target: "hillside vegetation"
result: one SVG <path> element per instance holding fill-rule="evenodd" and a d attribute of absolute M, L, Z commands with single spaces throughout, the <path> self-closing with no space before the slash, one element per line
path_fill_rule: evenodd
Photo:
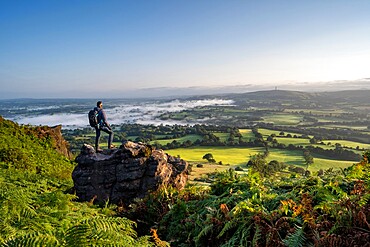
<path fill-rule="evenodd" d="M 247 175 L 239 175 L 232 169 L 219 173 L 215 173 L 209 176 L 210 187 L 203 187 L 191 186 L 180 192 L 167 188 L 139 202 L 128 216 L 135 217 L 140 223 L 141 229 L 154 225 L 158 226 L 160 237 L 170 242 L 174 246 L 270 246 L 369 246 L 370 234 L 370 191 L 369 174 L 370 168 L 369 159 L 370 153 L 366 153 L 361 162 L 338 172 L 330 169 L 322 173 L 309 176 L 288 176 L 279 173 L 263 172 L 259 169 L 252 168 Z M 272 169 L 267 167 L 263 171 L 269 171 Z"/>
<path fill-rule="evenodd" d="M 0 246 L 150 246 L 155 244 L 148 235 L 138 238 L 134 228 L 136 223 L 125 218 L 115 217 L 116 207 L 108 204 L 100 207 L 95 206 L 91 203 L 74 203 L 75 195 L 67 193 L 74 186 L 70 175 L 75 165 L 55 150 L 54 140 L 47 136 L 43 137 L 40 136 L 39 128 L 18 125 L 0 117 Z"/>

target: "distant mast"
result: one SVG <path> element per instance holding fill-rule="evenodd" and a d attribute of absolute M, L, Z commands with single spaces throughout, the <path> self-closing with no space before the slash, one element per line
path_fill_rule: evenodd
<path fill-rule="evenodd" d="M 277 91 L 277 86 L 275 86 L 275 91 Z"/>

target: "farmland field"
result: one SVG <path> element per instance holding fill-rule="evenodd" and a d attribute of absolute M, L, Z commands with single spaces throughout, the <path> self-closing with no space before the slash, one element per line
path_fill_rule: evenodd
<path fill-rule="evenodd" d="M 242 136 L 242 140 L 245 141 L 249 141 L 250 139 L 253 140 L 255 139 L 255 137 L 251 130 L 252 129 L 239 129 L 239 133 L 240 132 Z"/>
<path fill-rule="evenodd" d="M 168 139 L 156 140 L 151 142 L 151 144 L 156 143 L 158 143 L 162 145 L 173 142 L 175 140 L 179 142 L 184 142 L 188 140 L 194 142 L 198 139 L 201 140 L 203 139 L 202 136 L 198 135 L 191 134 L 183 137 Z"/>
<path fill-rule="evenodd" d="M 279 137 L 274 138 L 280 143 L 287 145 L 292 144 L 296 146 L 305 146 L 310 145 L 310 143 L 309 139 L 297 138 Z"/>
<path fill-rule="evenodd" d="M 273 134 L 274 134 L 278 137 L 281 131 L 272 130 L 261 128 L 260 129 L 259 127 L 258 132 L 261 133 L 264 137 L 265 138 Z M 292 136 L 296 135 L 297 136 L 301 136 L 302 134 L 291 132 L 287 132 L 283 131 L 284 133 L 284 135 L 286 135 L 290 134 Z M 313 136 L 309 136 L 310 138 Z"/>
<path fill-rule="evenodd" d="M 246 165 L 250 157 L 255 154 L 264 152 L 264 148 L 250 148 L 240 147 L 236 148 L 230 147 L 191 147 L 189 148 L 182 148 L 167 150 L 165 151 L 169 154 L 175 156 L 179 155 L 183 159 L 193 162 L 204 163 L 205 161 L 202 157 L 207 153 L 211 153 L 216 161 L 217 162 L 222 161 L 223 164 L 238 165 Z M 295 165 L 305 167 L 304 159 L 301 151 L 297 151 L 274 149 L 270 149 L 267 161 L 276 160 L 283 162 L 288 165 Z M 314 155 L 314 164 L 309 166 L 309 170 L 316 171 L 320 169 L 336 168 L 343 168 L 353 164 L 355 162 L 327 159 L 317 156 L 317 159 Z"/>
<path fill-rule="evenodd" d="M 355 126 L 346 125 L 342 125 L 336 124 L 337 125 L 331 124 L 329 124 L 324 126 L 325 128 L 336 129 L 348 129 L 361 130 L 365 131 L 368 130 L 367 126 L 363 125 Z"/>
<path fill-rule="evenodd" d="M 229 137 L 229 133 L 224 133 L 214 132 L 213 134 L 221 139 L 219 140 L 221 141 L 226 141 Z"/>
<path fill-rule="evenodd" d="M 363 143 L 351 141 L 343 140 L 326 140 L 322 142 L 326 143 L 324 144 L 331 143 L 333 146 L 336 143 L 338 143 L 342 145 L 343 147 L 345 146 L 351 148 L 356 148 L 357 146 L 361 149 L 370 149 L 370 144 Z"/>
<path fill-rule="evenodd" d="M 275 125 L 295 125 L 299 124 L 302 120 L 302 117 L 296 115 L 290 114 L 280 114 L 276 113 L 274 114 L 270 114 L 263 117 L 264 121 L 265 122 L 269 123 L 273 123 Z"/>
<path fill-rule="evenodd" d="M 197 162 L 201 163 L 206 161 L 202 157 L 207 153 L 212 153 L 214 158 L 217 162 L 221 161 L 225 164 L 236 165 L 242 165 L 247 163 L 251 154 L 252 155 L 263 152 L 263 148 L 244 148 L 222 147 L 196 147 L 184 148 L 180 148 L 176 149 L 166 150 L 167 153 L 174 156 L 180 155 L 181 158 L 188 161 Z"/>

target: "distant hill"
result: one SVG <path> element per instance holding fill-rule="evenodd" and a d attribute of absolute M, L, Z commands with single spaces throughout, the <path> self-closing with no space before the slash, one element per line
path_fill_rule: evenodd
<path fill-rule="evenodd" d="M 312 93 L 302 92 L 297 91 L 279 90 L 270 90 L 266 91 L 260 91 L 237 94 L 228 95 L 229 98 L 238 100 L 242 99 L 253 100 L 262 100 L 260 99 L 269 100 L 303 100 L 312 99 L 313 95 Z"/>
<path fill-rule="evenodd" d="M 331 92 L 319 92 L 315 93 L 307 92 L 294 91 L 284 90 L 270 90 L 266 91 L 260 91 L 237 94 L 227 94 L 220 97 L 224 98 L 231 99 L 237 103 L 242 104 L 249 102 L 258 101 L 263 101 L 266 103 L 270 102 L 271 103 L 275 102 L 282 103 L 287 102 L 291 103 L 295 102 L 297 103 L 302 102 L 320 104 L 336 104 L 341 103 L 362 104 L 366 103 L 370 104 L 370 90 L 351 90 Z"/>
<path fill-rule="evenodd" d="M 270 90 L 276 88 L 284 91 L 289 90 L 289 91 L 312 92 L 326 92 L 350 90 L 370 90 L 370 78 L 361 78 L 363 79 L 351 80 L 343 80 L 320 82 L 292 82 L 286 83 L 282 82 L 274 83 L 274 82 L 262 84 L 246 83 L 242 83 L 235 85 L 227 85 L 207 86 L 207 83 L 200 83 L 199 86 L 181 87 L 177 87 L 175 82 L 172 87 L 159 87 L 136 89 L 123 91 L 117 90 L 112 91 L 107 97 L 123 98 L 148 97 L 148 92 L 150 92 L 150 96 L 155 98 L 164 97 L 176 98 L 206 95 L 217 95 L 235 93 L 243 93 Z"/>

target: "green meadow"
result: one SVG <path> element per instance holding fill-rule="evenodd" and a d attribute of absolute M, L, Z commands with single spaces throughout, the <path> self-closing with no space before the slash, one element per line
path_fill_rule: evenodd
<path fill-rule="evenodd" d="M 333 124 L 332 124 L 325 125 L 325 128 L 330 129 L 346 129 L 361 130 L 365 132 L 365 133 L 369 133 L 365 130 L 368 130 L 367 126 L 363 125 L 355 126 L 345 125 Z"/>
<path fill-rule="evenodd" d="M 296 108 L 292 109 L 287 109 L 283 111 L 288 113 L 291 112 L 291 113 L 302 112 L 308 114 L 306 113 L 317 115 L 323 115 L 336 116 L 340 116 L 340 114 L 346 113 L 348 112 L 343 110 L 337 109 L 325 109 L 321 110 L 313 109 L 303 109 L 305 108 L 299 109 Z"/>
<path fill-rule="evenodd" d="M 297 115 L 284 113 L 283 114 L 277 113 L 272 113 L 274 114 L 265 115 L 263 118 L 265 123 L 272 123 L 275 125 L 298 125 L 303 119 L 302 117 Z"/>
<path fill-rule="evenodd" d="M 363 143 L 359 142 L 350 141 L 346 140 L 324 140 L 326 141 L 322 141 L 326 144 L 330 142 L 333 146 L 337 143 L 341 144 L 341 146 L 345 146 L 351 148 L 356 148 L 357 146 L 361 149 L 370 149 L 370 144 Z"/>
<path fill-rule="evenodd" d="M 274 134 L 278 137 L 281 131 L 265 129 L 261 128 L 260 129 L 259 127 L 258 132 L 262 134 L 264 138 L 266 138 L 271 135 Z M 284 134 L 285 136 L 289 134 L 293 136 L 296 135 L 296 136 L 300 136 L 303 134 L 292 132 L 285 132 L 284 130 Z M 310 138 L 313 136 L 309 136 Z"/>
<path fill-rule="evenodd" d="M 254 140 L 255 138 L 254 134 L 253 134 L 251 129 L 239 129 L 239 133 L 240 132 L 242 136 L 242 140 L 245 141 Z"/>
<path fill-rule="evenodd" d="M 229 137 L 230 136 L 229 133 L 223 133 L 217 132 L 213 132 L 213 134 L 219 138 L 221 139 L 219 140 L 224 142 L 227 141 L 227 140 Z"/>
<path fill-rule="evenodd" d="M 197 147 L 182 148 L 166 150 L 167 153 L 173 156 L 179 156 L 183 159 L 192 162 L 201 163 L 205 163 L 205 160 L 201 158 L 207 153 L 211 153 L 216 161 L 217 162 L 222 161 L 223 164 L 238 165 L 245 165 L 249 160 L 250 156 L 264 152 L 264 148 L 233 147 L 209 147 L 195 146 Z M 296 151 L 276 149 L 269 149 L 269 155 L 266 161 L 277 160 L 288 165 L 296 165 L 305 167 L 304 159 L 301 151 Z M 316 171 L 320 169 L 325 169 L 334 168 L 334 169 L 347 167 L 353 164 L 355 162 L 328 159 L 314 156 L 314 164 L 309 166 L 309 170 Z"/>
<path fill-rule="evenodd" d="M 316 171 L 321 169 L 325 170 L 331 168 L 338 169 L 342 168 L 342 169 L 350 166 L 359 162 L 352 161 L 334 160 L 321 157 L 317 155 L 313 155 L 314 159 L 314 164 L 310 165 L 309 168 L 310 171 Z"/>
<path fill-rule="evenodd" d="M 202 157 L 207 153 L 212 153 L 213 157 L 217 162 L 221 161 L 225 164 L 236 165 L 242 165 L 247 163 L 250 156 L 258 153 L 262 152 L 262 148 L 233 147 L 212 147 L 198 146 L 194 146 L 194 147 L 173 149 L 165 151 L 174 156 L 180 155 L 181 158 L 188 161 L 202 163 L 206 161 Z"/>
<path fill-rule="evenodd" d="M 189 140 L 193 142 L 194 142 L 198 139 L 201 140 L 203 139 L 202 136 L 193 134 L 191 134 L 183 137 L 168 139 L 157 140 L 150 142 L 151 144 L 158 143 L 162 145 L 164 145 L 168 143 L 170 143 L 176 140 L 176 141 L 181 143 Z"/>
<path fill-rule="evenodd" d="M 281 143 L 287 145 L 292 144 L 296 146 L 305 146 L 310 145 L 310 143 L 309 139 L 300 138 L 296 138 L 280 137 L 275 137 L 276 141 L 277 139 L 278 143 Z"/>

